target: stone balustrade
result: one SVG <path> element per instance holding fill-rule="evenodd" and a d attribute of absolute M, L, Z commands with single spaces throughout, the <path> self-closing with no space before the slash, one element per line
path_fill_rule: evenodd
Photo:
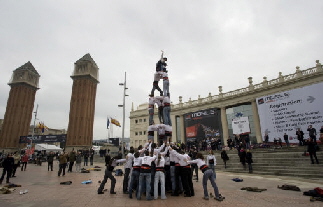
<path fill-rule="evenodd" d="M 208 97 L 202 98 L 199 96 L 197 100 L 191 100 L 191 98 L 186 102 L 182 102 L 182 96 L 179 97 L 179 104 L 173 104 L 172 107 L 174 109 L 187 108 L 201 104 L 206 103 L 214 102 L 218 101 L 222 99 L 227 99 L 232 97 L 239 96 L 254 92 L 260 90 L 266 90 L 267 88 L 271 88 L 279 85 L 280 84 L 286 83 L 298 80 L 298 79 L 310 77 L 316 74 L 323 72 L 322 66 L 318 60 L 316 60 L 316 66 L 305 70 L 301 70 L 297 65 L 296 69 L 296 73 L 290 74 L 283 76 L 281 71 L 277 79 L 267 80 L 267 77 L 263 77 L 263 81 L 257 84 L 253 84 L 252 76 L 248 78 L 249 83 L 249 87 L 242 88 L 224 93 L 221 91 L 223 90 L 222 86 L 219 86 L 219 94 L 211 96 L 211 92 Z"/>

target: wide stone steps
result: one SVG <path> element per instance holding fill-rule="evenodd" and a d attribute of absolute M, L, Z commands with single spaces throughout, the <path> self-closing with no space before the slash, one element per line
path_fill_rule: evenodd
<path fill-rule="evenodd" d="M 270 175 L 283 176 L 289 176 L 305 178 L 316 179 L 323 179 L 323 160 L 323 151 L 317 151 L 317 156 L 320 164 L 311 164 L 310 157 L 308 156 L 302 156 L 306 148 L 304 147 L 293 147 L 295 148 L 271 149 L 258 149 L 252 150 L 253 158 L 254 163 L 252 163 L 253 169 L 254 174 Z M 248 173 L 248 166 L 246 163 L 246 170 L 244 170 L 239 158 L 237 150 L 228 150 L 227 153 L 230 159 L 227 163 L 227 169 L 224 168 L 224 164 L 221 158 L 220 152 L 216 150 L 215 154 L 217 161 L 216 170 L 219 171 L 239 173 Z"/>

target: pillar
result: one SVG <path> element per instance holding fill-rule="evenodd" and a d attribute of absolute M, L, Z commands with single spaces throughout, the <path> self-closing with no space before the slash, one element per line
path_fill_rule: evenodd
<path fill-rule="evenodd" d="M 229 137 L 228 129 L 228 125 L 226 113 L 226 109 L 227 108 L 223 107 L 221 109 L 221 119 L 222 127 L 223 141 L 222 145 L 225 146 L 227 143 L 227 141 Z"/>
<path fill-rule="evenodd" d="M 256 137 L 257 143 L 261 143 L 263 142 L 261 133 L 260 122 L 258 111 L 257 107 L 256 100 L 252 100 L 251 103 L 252 107 L 253 117 L 254 124 Z"/>

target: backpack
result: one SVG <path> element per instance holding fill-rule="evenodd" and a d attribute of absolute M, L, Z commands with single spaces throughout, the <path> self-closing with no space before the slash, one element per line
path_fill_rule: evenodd
<path fill-rule="evenodd" d="M 123 174 L 123 173 L 122 169 L 116 169 L 115 172 L 115 176 L 122 176 Z"/>

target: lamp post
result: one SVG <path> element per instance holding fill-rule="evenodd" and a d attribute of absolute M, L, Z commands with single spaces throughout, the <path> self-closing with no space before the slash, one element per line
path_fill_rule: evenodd
<path fill-rule="evenodd" d="M 34 121 L 32 133 L 32 138 L 30 144 L 30 150 L 32 147 L 34 136 L 35 126 L 37 117 L 38 105 L 37 103 L 36 111 L 32 113 L 35 113 Z"/>
<path fill-rule="evenodd" d="M 124 159 L 124 136 L 125 120 L 125 97 L 129 95 L 126 95 L 126 89 L 129 89 L 126 86 L 126 73 L 125 71 L 125 76 L 124 83 L 119 83 L 120 86 L 124 86 L 123 97 L 123 105 L 118 105 L 118 107 L 123 107 L 123 115 L 122 130 L 122 137 L 121 144 L 122 152 L 122 156 Z"/>

